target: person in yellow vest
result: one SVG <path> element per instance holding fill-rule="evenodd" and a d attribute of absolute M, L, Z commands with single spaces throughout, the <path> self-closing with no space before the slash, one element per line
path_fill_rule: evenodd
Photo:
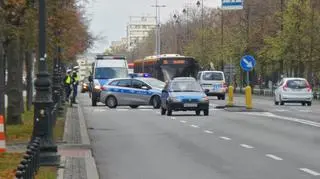
<path fill-rule="evenodd" d="M 72 76 L 73 82 L 72 80 L 73 84 L 72 82 L 73 91 L 73 95 L 72 102 L 75 104 L 77 104 L 76 99 L 78 91 L 79 79 L 79 77 L 77 73 L 77 68 L 75 68 L 75 70 L 73 72 Z"/>
<path fill-rule="evenodd" d="M 72 82 L 71 69 L 69 69 L 68 68 L 67 73 L 64 79 L 64 85 L 66 96 L 66 101 L 69 101 L 69 99 L 71 92 L 71 86 Z"/>

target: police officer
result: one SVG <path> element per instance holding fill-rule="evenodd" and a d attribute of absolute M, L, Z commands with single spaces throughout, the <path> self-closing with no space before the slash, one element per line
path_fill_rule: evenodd
<path fill-rule="evenodd" d="M 64 84 L 66 96 L 66 101 L 69 101 L 69 99 L 71 92 L 71 88 L 72 80 L 71 73 L 71 69 L 69 69 L 68 68 L 67 73 L 64 79 Z"/>
<path fill-rule="evenodd" d="M 75 104 L 77 104 L 76 100 L 78 89 L 79 81 L 79 77 L 77 73 L 78 68 L 77 66 L 75 67 L 74 68 L 72 76 L 73 81 L 72 85 L 73 89 L 73 97 L 72 102 Z"/>

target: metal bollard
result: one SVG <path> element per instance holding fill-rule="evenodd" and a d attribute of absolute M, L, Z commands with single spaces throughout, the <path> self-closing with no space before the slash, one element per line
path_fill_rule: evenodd
<path fill-rule="evenodd" d="M 228 89 L 228 102 L 227 106 L 233 106 L 234 102 L 234 90 L 233 86 L 229 86 Z"/>
<path fill-rule="evenodd" d="M 28 167 L 28 161 L 25 159 L 23 159 L 20 164 L 24 166 L 23 178 L 25 179 L 28 178 L 29 174 L 28 171 L 28 169 L 29 165 Z"/>
<path fill-rule="evenodd" d="M 34 161 L 33 159 L 34 165 L 34 169 L 35 173 L 37 173 L 38 167 L 38 161 L 39 149 L 39 145 L 37 143 L 33 143 L 32 149 L 34 153 Z"/>
<path fill-rule="evenodd" d="M 16 175 L 16 179 L 25 179 L 23 177 L 23 173 L 21 171 L 17 171 L 15 177 Z"/>
<path fill-rule="evenodd" d="M 27 176 L 28 178 L 32 178 L 32 167 L 31 156 L 28 154 L 24 154 L 23 158 L 27 161 L 27 165 L 28 165 L 26 172 L 27 170 Z"/>
<path fill-rule="evenodd" d="M 35 145 L 34 145 L 36 152 L 35 160 L 36 166 L 36 174 L 40 166 L 40 142 L 37 140 L 34 141 Z"/>
<path fill-rule="evenodd" d="M 245 92 L 246 106 L 247 109 L 252 109 L 252 93 L 250 85 L 249 87 L 248 85 L 245 89 Z"/>
<path fill-rule="evenodd" d="M 34 148 L 31 144 L 30 148 L 26 151 L 26 155 L 27 153 L 30 157 L 30 167 L 31 175 L 34 176 L 36 166 L 35 165 L 35 154 L 34 150 L 33 152 Z"/>
<path fill-rule="evenodd" d="M 26 175 L 25 166 L 21 164 L 19 164 L 17 168 L 16 177 L 19 179 L 21 179 L 24 178 L 22 179 L 26 178 Z M 19 175 L 21 177 L 19 178 L 18 177 Z M 18 176 L 17 175 L 18 173 Z"/>

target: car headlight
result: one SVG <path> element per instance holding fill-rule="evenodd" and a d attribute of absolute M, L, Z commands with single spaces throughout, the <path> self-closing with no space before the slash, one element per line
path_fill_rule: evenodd
<path fill-rule="evenodd" d="M 100 85 L 95 85 L 94 89 L 95 87 L 95 89 L 100 90 L 101 89 Z"/>
<path fill-rule="evenodd" d="M 169 101 L 174 102 L 181 102 L 181 100 L 177 99 L 179 98 L 173 97 L 169 97 Z"/>
<path fill-rule="evenodd" d="M 210 99 L 206 96 L 204 97 L 202 97 L 201 100 L 203 102 L 208 102 L 209 100 Z"/>

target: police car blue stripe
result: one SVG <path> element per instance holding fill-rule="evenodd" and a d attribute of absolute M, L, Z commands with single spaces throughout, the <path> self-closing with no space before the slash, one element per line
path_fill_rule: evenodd
<path fill-rule="evenodd" d="M 115 88 L 111 88 L 109 87 L 105 90 L 103 91 L 107 91 L 119 93 L 131 94 L 144 95 L 152 96 L 152 95 L 156 94 L 160 95 L 161 93 L 160 91 L 146 90 L 141 90 L 129 89 Z"/>

